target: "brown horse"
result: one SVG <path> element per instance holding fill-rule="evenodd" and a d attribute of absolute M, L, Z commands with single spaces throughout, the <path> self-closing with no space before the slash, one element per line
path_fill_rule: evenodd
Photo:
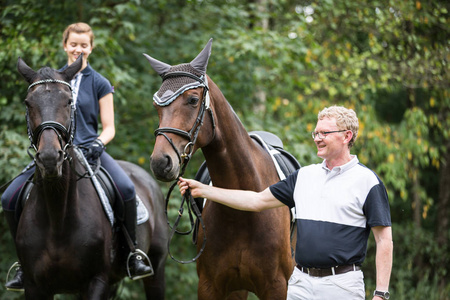
<path fill-rule="evenodd" d="M 161 88 L 154 96 L 154 105 L 158 112 L 160 123 L 155 133 L 157 137 L 151 159 L 151 167 L 157 179 L 164 181 L 176 180 L 180 172 L 180 167 L 197 149 L 201 148 L 214 186 L 228 188 L 261 191 L 279 180 L 276 169 L 268 152 L 252 140 L 239 119 L 217 86 L 205 73 L 211 50 L 212 39 L 200 53 L 191 63 L 171 66 L 144 54 L 154 69 L 164 79 Z M 237 299 L 246 299 L 250 290 L 261 299 L 287 299 L 287 283 L 294 266 L 290 243 L 290 213 L 287 207 L 273 209 L 257 213 L 240 211 L 212 202 L 207 202 L 202 213 L 208 242 L 197 262 L 198 284 L 198 299 L 204 300 Z M 199 237 L 204 233 L 201 227 Z"/>
<path fill-rule="evenodd" d="M 113 286 L 126 276 L 126 262 L 128 251 L 123 235 L 116 233 L 117 225 L 112 226 L 105 213 L 91 179 L 87 178 L 85 165 L 81 165 L 77 150 L 72 143 L 75 127 L 71 88 L 68 83 L 80 69 L 82 61 L 80 57 L 77 61 L 61 72 L 45 67 L 36 72 L 29 67 L 19 57 L 18 70 L 30 85 L 25 102 L 27 109 L 27 125 L 32 146 L 36 151 L 34 158 L 37 167 L 33 178 L 34 184 L 21 215 L 16 237 L 17 253 L 23 269 L 24 275 L 25 298 L 36 300 L 52 299 L 57 294 L 76 294 L 82 299 L 109 299 L 113 294 Z M 150 175 L 137 165 L 122 161 L 120 164 L 134 182 L 137 192 L 149 213 L 148 220 L 137 227 L 137 238 L 142 250 L 149 256 L 155 272 L 154 276 L 143 279 L 147 299 L 164 299 L 165 285 L 164 270 L 167 253 L 166 245 L 168 237 L 168 232 L 163 214 L 163 195 L 156 182 Z"/>

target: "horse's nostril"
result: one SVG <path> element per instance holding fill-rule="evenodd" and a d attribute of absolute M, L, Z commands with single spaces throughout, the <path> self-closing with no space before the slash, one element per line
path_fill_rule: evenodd
<path fill-rule="evenodd" d="M 172 168 L 172 161 L 170 156 L 168 155 L 164 155 L 165 169 L 165 171 L 170 171 Z"/>
<path fill-rule="evenodd" d="M 61 150 L 59 150 L 58 153 L 59 159 L 57 160 L 63 160 L 64 158 L 64 152 Z"/>
<path fill-rule="evenodd" d="M 151 168 L 154 170 L 162 170 L 165 172 L 170 172 L 170 171 L 172 168 L 172 161 L 169 155 L 163 155 L 162 157 L 156 158 L 152 157 L 151 162 Z"/>

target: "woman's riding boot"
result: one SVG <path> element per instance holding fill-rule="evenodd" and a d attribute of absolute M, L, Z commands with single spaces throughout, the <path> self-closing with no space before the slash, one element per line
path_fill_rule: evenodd
<path fill-rule="evenodd" d="M 143 259 L 143 255 L 146 257 L 145 253 L 137 248 L 136 230 L 137 222 L 137 213 L 136 198 L 129 201 L 124 201 L 125 215 L 124 225 L 128 233 L 131 240 L 136 248 L 134 252 L 130 253 L 129 264 L 126 266 L 129 270 L 129 275 L 132 280 L 136 280 L 145 277 L 153 275 L 154 273 L 150 260 L 147 259 L 149 265 L 146 265 Z"/>
<path fill-rule="evenodd" d="M 10 269 L 15 268 L 16 273 L 14 277 L 9 281 L 5 284 L 6 289 L 12 291 L 24 291 L 23 278 L 23 272 L 21 267 L 19 263 L 15 263 Z M 16 218 L 16 213 L 15 211 L 11 211 L 3 210 L 6 219 L 13 239 L 14 244 L 15 246 L 15 241 L 18 224 L 18 220 Z"/>

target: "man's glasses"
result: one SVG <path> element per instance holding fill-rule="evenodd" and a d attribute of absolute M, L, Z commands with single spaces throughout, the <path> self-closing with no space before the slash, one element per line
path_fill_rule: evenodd
<path fill-rule="evenodd" d="M 314 140 L 316 136 L 317 137 L 320 139 L 324 139 L 326 138 L 328 134 L 340 132 L 344 132 L 348 130 L 339 130 L 337 131 L 320 132 L 311 132 L 312 137 Z"/>

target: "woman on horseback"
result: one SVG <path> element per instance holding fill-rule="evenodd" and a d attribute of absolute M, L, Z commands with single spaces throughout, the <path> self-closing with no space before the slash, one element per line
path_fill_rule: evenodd
<path fill-rule="evenodd" d="M 73 97 L 76 109 L 76 130 L 73 143 L 81 148 L 90 163 L 96 163 L 98 159 L 113 179 L 123 200 L 125 212 L 123 222 L 130 237 L 136 247 L 136 194 L 134 184 L 118 164 L 105 150 L 107 145 L 115 135 L 113 96 L 114 90 L 109 81 L 91 67 L 88 62 L 88 58 L 94 48 L 94 35 L 90 26 L 85 23 L 76 23 L 68 26 L 64 31 L 62 44 L 68 58 L 67 63 L 61 70 L 63 70 L 76 61 L 78 57 L 82 55 L 83 64 L 80 71 L 71 82 Z M 14 240 L 15 240 L 19 219 L 16 213 L 16 205 L 21 188 L 34 172 L 35 168 L 32 162 L 26 170 L 12 182 L 2 195 L 1 200 L 4 213 Z M 145 264 L 138 252 L 134 252 L 131 257 L 130 264 L 130 279 L 137 279 L 152 275 L 153 271 L 152 267 Z M 6 284 L 7 290 L 23 291 L 23 274 L 19 263 L 15 277 Z M 101 122 L 102 130 L 98 135 L 98 118 Z"/>

